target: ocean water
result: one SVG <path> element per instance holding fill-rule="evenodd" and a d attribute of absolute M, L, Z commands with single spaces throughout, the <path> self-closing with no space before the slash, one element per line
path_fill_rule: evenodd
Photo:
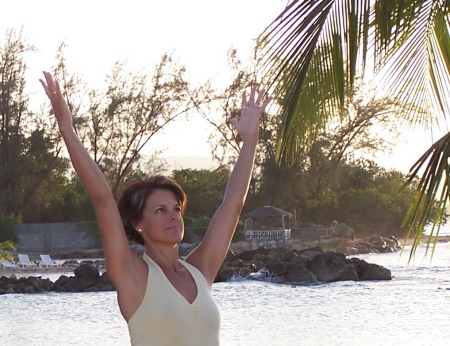
<path fill-rule="evenodd" d="M 439 243 L 431 261 L 429 255 L 424 258 L 425 248 L 420 245 L 414 260 L 408 264 L 409 249 L 405 249 L 401 257 L 399 253 L 358 255 L 369 262 L 382 265 L 391 270 L 394 278 L 390 281 L 339 282 L 305 286 L 281 285 L 263 281 L 245 280 L 214 284 L 213 293 L 222 315 L 221 346 L 332 345 L 448 345 L 450 337 L 450 243 Z M 118 309 L 115 292 L 96 293 L 57 293 L 4 295 L 0 296 L 0 345 L 130 345 L 127 327 Z M 54 281 L 61 273 L 49 277 Z"/>

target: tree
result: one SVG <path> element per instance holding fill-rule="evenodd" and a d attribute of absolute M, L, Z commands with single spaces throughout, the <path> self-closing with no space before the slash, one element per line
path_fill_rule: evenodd
<path fill-rule="evenodd" d="M 230 70 L 231 82 L 222 90 L 216 90 L 210 103 L 202 106 L 208 107 L 209 111 L 205 111 L 202 107 L 198 107 L 198 111 L 216 130 L 209 136 L 209 143 L 211 144 L 213 157 L 223 164 L 227 164 L 234 163 L 240 151 L 241 139 L 230 122 L 230 119 L 239 117 L 241 109 L 242 96 L 242 92 L 252 85 L 265 85 L 266 83 L 260 80 L 262 78 L 260 62 L 260 57 L 256 54 L 249 64 L 244 64 L 239 57 L 235 49 L 228 50 L 228 63 Z M 262 177 L 262 172 L 265 161 L 275 157 L 277 131 L 279 126 L 279 117 L 275 114 L 271 114 L 266 110 L 260 119 L 259 134 L 259 141 L 256 152 L 255 159 L 255 167 L 250 185 L 249 192 L 244 209 L 252 208 L 253 205 L 252 201 L 256 201 L 255 197 L 260 186 Z M 220 115 L 216 118 L 214 115 Z M 261 203 L 260 199 L 257 203 Z"/>
<path fill-rule="evenodd" d="M 186 215 L 195 218 L 206 216 L 206 217 L 211 218 L 221 203 L 226 184 L 230 173 L 230 170 L 224 166 L 221 166 L 213 170 L 199 169 L 188 169 L 174 170 L 171 175 L 173 179 L 177 181 L 182 186 L 188 197 L 188 201 L 186 211 Z"/>
<path fill-rule="evenodd" d="M 60 164 L 56 156 L 52 154 L 53 150 L 52 144 L 42 132 L 38 118 L 29 109 L 29 99 L 26 89 L 25 75 L 26 67 L 24 60 L 24 55 L 34 50 L 33 46 L 26 44 L 21 32 L 11 30 L 7 32 L 5 44 L 0 47 L 0 181 L 0 212 L 6 215 L 15 215 L 19 217 L 28 206 L 29 201 L 35 194 L 42 182 L 48 179 L 50 173 L 55 166 Z"/>
<path fill-rule="evenodd" d="M 126 65 L 122 62 L 116 63 L 107 79 L 107 90 L 87 90 L 76 75 L 70 75 L 67 71 L 63 54 L 59 52 L 58 57 L 60 62 L 55 69 L 55 77 L 60 79 L 71 110 L 74 117 L 74 126 L 78 134 L 107 178 L 114 192 L 117 196 L 127 179 L 127 175 L 131 174 L 141 166 L 146 165 L 155 157 L 147 157 L 142 153 L 143 149 L 152 137 L 180 115 L 189 112 L 198 100 L 192 99 L 196 92 L 189 89 L 189 85 L 185 78 L 185 67 L 177 65 L 169 55 L 163 55 L 153 74 L 145 72 L 133 73 L 126 71 Z M 88 99 L 87 103 L 82 100 L 87 95 Z"/>
<path fill-rule="evenodd" d="M 330 120 L 330 115 L 339 113 L 345 106 L 346 97 L 353 92 L 356 80 L 370 71 L 382 77 L 380 83 L 386 93 L 397 99 L 404 101 L 411 115 L 410 122 L 432 122 L 436 117 L 450 114 L 448 101 L 450 58 L 449 12 L 450 0 L 300 0 L 292 1 L 262 35 L 262 46 L 267 49 L 266 62 L 274 86 L 283 99 L 283 119 L 278 149 L 279 159 L 294 160 L 299 152 L 312 143 L 323 125 Z M 426 224 L 432 210 L 442 214 L 448 202 L 450 181 L 448 164 L 450 136 L 444 136 L 424 154 L 412 169 L 409 181 L 413 180 L 422 167 L 426 166 L 424 175 L 418 186 L 418 197 L 414 199 L 411 211 L 407 216 L 410 229 L 418 223 L 421 228 Z M 435 197 L 439 200 L 440 209 L 433 208 Z M 420 240 L 417 236 L 415 246 Z"/>

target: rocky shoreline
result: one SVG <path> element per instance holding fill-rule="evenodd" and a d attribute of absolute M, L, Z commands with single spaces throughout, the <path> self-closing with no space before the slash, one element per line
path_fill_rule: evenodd
<path fill-rule="evenodd" d="M 278 283 L 300 284 L 300 285 L 352 280 L 352 281 L 369 280 L 392 280 L 392 275 L 390 270 L 376 264 L 372 264 L 358 258 L 350 258 L 346 256 L 367 253 L 386 253 L 400 250 L 399 242 L 395 237 L 385 238 L 374 236 L 367 239 L 358 241 L 335 238 L 331 239 L 323 238 L 311 243 L 302 244 L 294 240 L 283 242 L 255 242 L 248 244 L 236 244 L 229 252 L 216 278 L 215 282 L 227 281 L 231 279 L 263 279 Z M 253 249 L 239 251 L 249 246 Z"/>
<path fill-rule="evenodd" d="M 322 238 L 310 243 L 296 240 L 280 241 L 240 242 L 232 245 L 214 282 L 221 282 L 238 279 L 263 280 L 279 283 L 302 285 L 351 280 L 355 281 L 366 280 L 392 280 L 392 275 L 390 270 L 381 266 L 369 263 L 358 258 L 348 258 L 347 256 L 363 253 L 386 253 L 400 250 L 399 241 L 393 237 L 385 238 L 375 236 L 362 240 L 353 240 L 334 238 Z M 0 278 L 0 294 L 54 292 L 86 292 L 109 291 L 115 290 L 104 268 L 104 260 L 78 262 L 74 259 L 63 262 L 61 268 L 65 270 L 73 270 L 74 275 L 61 275 L 55 282 L 38 276 L 19 277 L 14 273 L 8 277 L 3 274 Z M 101 249 L 82 253 L 78 249 L 78 253 L 62 254 L 58 258 L 71 258 L 102 257 Z M 180 253 L 183 257 L 198 244 L 180 244 Z M 142 254 L 144 249 L 136 246 L 135 251 Z"/>

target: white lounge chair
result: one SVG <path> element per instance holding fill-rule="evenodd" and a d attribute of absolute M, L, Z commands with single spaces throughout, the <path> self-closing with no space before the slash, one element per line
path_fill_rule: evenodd
<path fill-rule="evenodd" d="M 4 270 L 10 270 L 17 269 L 18 267 L 16 263 L 14 261 L 2 260 L 1 262 L 0 260 L 0 265 L 3 269 Z"/>
<path fill-rule="evenodd" d="M 17 263 L 18 266 L 24 269 L 35 269 L 37 268 L 37 264 L 34 262 L 30 261 L 28 255 L 24 254 L 18 254 L 19 260 Z"/>
<path fill-rule="evenodd" d="M 58 268 L 61 266 L 54 261 L 53 261 L 50 255 L 46 255 L 40 254 L 41 262 L 39 263 L 39 267 L 44 268 Z"/>

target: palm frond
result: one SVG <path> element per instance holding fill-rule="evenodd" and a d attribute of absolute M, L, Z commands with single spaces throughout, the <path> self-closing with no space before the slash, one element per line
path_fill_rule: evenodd
<path fill-rule="evenodd" d="M 407 226 L 407 238 L 414 232 L 415 236 L 410 257 L 415 253 L 415 250 L 419 244 L 425 227 L 430 221 L 434 221 L 428 241 L 428 247 L 434 235 L 436 240 L 439 233 L 440 223 L 446 215 L 447 206 L 450 195 L 450 169 L 449 165 L 450 153 L 450 133 L 448 133 L 432 145 L 413 166 L 410 171 L 406 184 L 410 184 L 421 172 L 421 177 L 417 186 L 414 199 L 404 221 L 404 226 Z"/>
<path fill-rule="evenodd" d="M 338 113 L 344 107 L 347 93 L 351 91 L 361 62 L 365 63 L 366 56 L 360 56 L 361 51 L 366 51 L 368 42 L 366 38 L 369 28 L 369 17 L 370 1 L 336 1 L 328 0 L 322 1 L 306 0 L 304 1 L 294 1 L 272 24 L 262 36 L 260 46 L 265 51 L 265 63 L 277 94 L 283 99 L 283 125 L 281 132 L 278 157 L 290 161 L 299 155 L 299 151 L 313 141 L 320 126 L 326 123 L 329 117 Z"/>
<path fill-rule="evenodd" d="M 377 33 L 374 37 L 376 70 L 382 77 L 383 88 L 391 95 L 404 101 L 411 114 L 410 122 L 431 123 L 440 116 L 448 116 L 450 110 L 448 102 L 450 81 L 450 39 L 448 29 L 448 13 L 444 12 L 445 6 L 443 0 L 416 0 L 414 1 L 394 1 L 389 6 L 391 11 L 375 12 Z M 391 29 L 392 35 L 388 41 L 384 32 Z M 386 1 L 377 1 L 375 8 L 379 7 Z"/>
<path fill-rule="evenodd" d="M 0 242 L 0 259 L 11 260 L 13 259 L 13 255 L 7 251 L 5 250 L 17 250 L 13 241 L 7 240 L 9 241 Z"/>

